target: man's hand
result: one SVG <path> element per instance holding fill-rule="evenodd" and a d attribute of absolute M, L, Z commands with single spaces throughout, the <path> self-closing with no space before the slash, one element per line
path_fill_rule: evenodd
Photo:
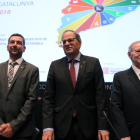
<path fill-rule="evenodd" d="M 123 137 L 125 138 L 121 138 L 121 140 L 131 140 L 131 138 L 129 137 Z"/>
<path fill-rule="evenodd" d="M 2 124 L 0 127 L 0 135 L 4 136 L 2 137 L 10 138 L 15 134 L 14 130 L 12 128 L 9 123 L 5 124 Z"/>
<path fill-rule="evenodd" d="M 101 140 L 109 140 L 109 132 L 107 131 L 98 131 L 98 139 Z"/>
<path fill-rule="evenodd" d="M 43 132 L 42 140 L 54 140 L 54 131 L 50 130 Z"/>
<path fill-rule="evenodd" d="M 2 124 L 1 126 L 0 124 L 0 132 L 1 134 L 4 130 L 5 128 L 4 125 L 6 124 Z"/>

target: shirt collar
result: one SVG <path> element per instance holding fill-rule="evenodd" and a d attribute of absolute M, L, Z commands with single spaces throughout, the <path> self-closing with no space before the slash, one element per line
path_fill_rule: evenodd
<path fill-rule="evenodd" d="M 80 51 L 78 55 L 74 60 L 78 60 L 76 61 L 80 62 L 80 58 L 81 54 Z M 69 63 L 72 59 L 67 56 L 68 61 Z"/>
<path fill-rule="evenodd" d="M 138 77 L 140 76 L 139 73 L 140 75 L 140 69 L 135 66 L 132 64 L 132 67 Z"/>
<path fill-rule="evenodd" d="M 17 62 L 18 66 L 19 65 L 22 63 L 23 59 L 22 57 L 18 59 L 14 62 Z M 9 65 L 12 61 L 9 57 L 9 61 L 8 63 Z"/>

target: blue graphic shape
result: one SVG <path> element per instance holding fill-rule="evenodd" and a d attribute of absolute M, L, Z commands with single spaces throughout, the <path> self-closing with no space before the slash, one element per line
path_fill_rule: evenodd
<path fill-rule="evenodd" d="M 101 24 L 102 26 L 110 24 L 106 17 L 101 13 L 100 14 L 101 20 Z"/>
<path fill-rule="evenodd" d="M 59 30 L 67 26 L 81 18 L 93 12 L 94 11 L 95 11 L 93 8 L 92 10 L 88 10 L 75 13 L 67 14 L 63 16 L 61 20 L 62 20 L 63 25 L 58 29 L 56 30 Z"/>
<path fill-rule="evenodd" d="M 112 7 L 107 7 L 103 8 L 106 10 L 110 10 L 119 12 L 123 12 L 127 13 L 135 10 L 138 6 L 137 5 L 133 6 L 129 5 L 130 6 L 126 6 Z"/>
<path fill-rule="evenodd" d="M 102 13 L 107 19 L 111 24 L 115 21 L 116 17 L 104 11 Z"/>

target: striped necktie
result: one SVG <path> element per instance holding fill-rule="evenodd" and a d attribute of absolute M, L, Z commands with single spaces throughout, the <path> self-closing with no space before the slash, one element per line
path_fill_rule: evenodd
<path fill-rule="evenodd" d="M 18 63 L 16 62 L 12 62 L 11 61 L 9 70 L 8 75 L 8 87 L 9 89 L 13 80 L 14 68 L 14 66 Z"/>

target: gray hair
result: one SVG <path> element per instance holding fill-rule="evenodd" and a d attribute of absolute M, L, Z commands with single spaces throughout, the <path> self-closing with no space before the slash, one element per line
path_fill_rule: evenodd
<path fill-rule="evenodd" d="M 129 46 L 128 51 L 132 52 L 133 51 L 132 48 L 134 44 L 140 43 L 140 41 L 136 41 L 134 42 Z"/>
<path fill-rule="evenodd" d="M 63 35 L 64 33 L 70 31 L 74 33 L 75 35 L 75 37 L 79 43 L 81 43 L 81 39 L 80 35 L 76 32 L 72 30 L 65 30 L 62 35 L 61 39 L 62 41 Z"/>

